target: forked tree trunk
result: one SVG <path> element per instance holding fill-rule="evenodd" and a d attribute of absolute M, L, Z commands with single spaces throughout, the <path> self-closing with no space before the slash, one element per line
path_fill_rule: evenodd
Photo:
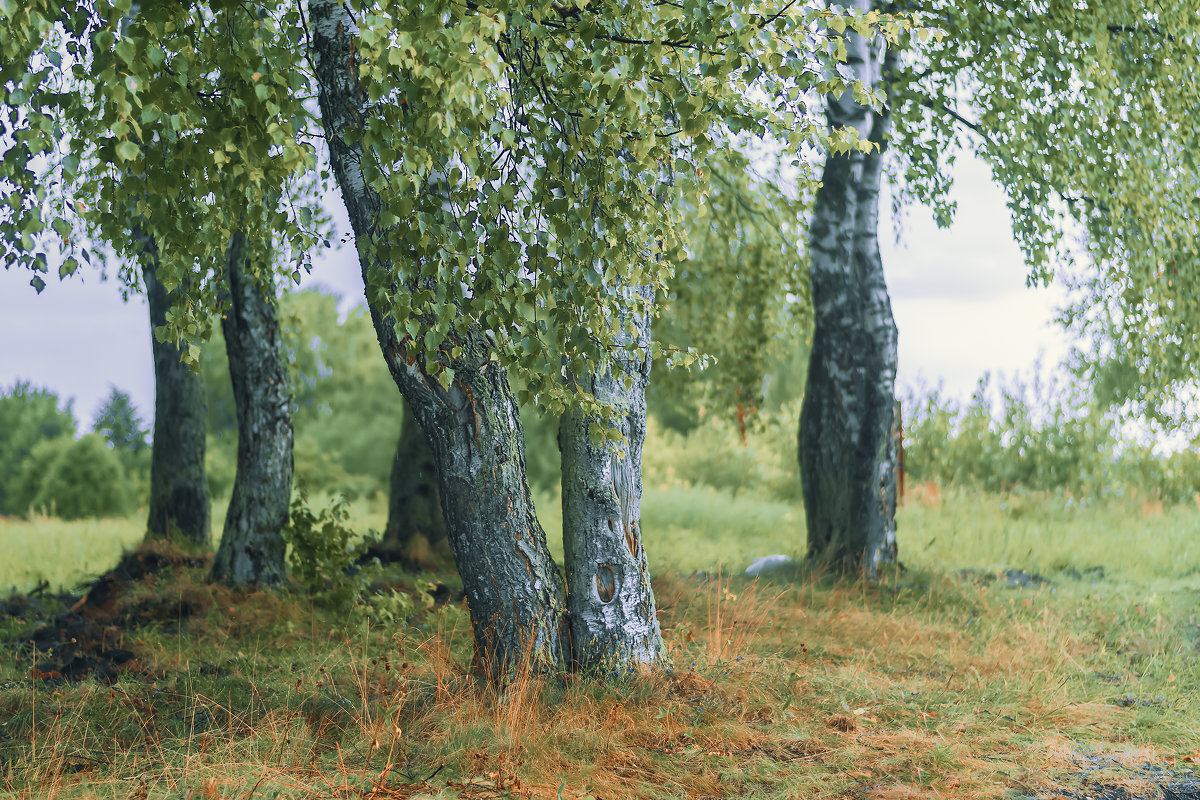
<path fill-rule="evenodd" d="M 249 259 L 243 235 L 235 233 L 229 246 L 227 262 L 228 287 L 232 308 L 222 321 L 238 422 L 238 464 L 222 537 L 212 568 L 211 579 L 238 585 L 273 585 L 285 579 L 285 547 L 281 533 L 288 520 L 293 468 L 292 404 L 281 331 L 272 297 L 248 269 Z"/>
<path fill-rule="evenodd" d="M 631 316 L 637 332 L 633 342 L 644 354 L 626 363 L 626 368 L 582 378 L 580 387 L 617 409 L 619 416 L 615 429 L 625 437 L 624 450 L 605 438 L 594 444 L 589 428 L 600 421 L 577 410 L 565 413 L 560 421 L 559 444 L 562 455 L 562 497 L 565 564 L 573 666 L 578 669 L 631 670 L 645 671 L 659 659 L 663 646 L 643 541 L 640 517 L 642 449 L 646 431 L 646 388 L 650 367 L 650 307 L 653 299 L 651 289 L 638 292 L 646 304 L 644 310 Z M 624 382 L 626 376 L 633 380 L 627 389 Z"/>
<path fill-rule="evenodd" d="M 828 154 L 809 232 L 815 330 L 799 432 L 799 456 L 808 527 L 808 558 L 844 573 L 862 573 L 874 578 L 878 565 L 895 553 L 894 519 L 889 515 L 883 489 L 889 463 L 898 337 L 883 273 L 878 238 L 878 207 L 882 175 L 882 151 L 890 132 L 891 118 L 886 108 L 876 113 L 855 102 L 849 91 L 826 102 L 829 128 L 850 127 L 880 146 L 871 153 Z M 879 43 L 847 31 L 849 65 L 858 79 L 873 86 L 892 64 L 881 64 Z M 865 13 L 871 9 L 871 0 L 857 0 L 853 5 Z"/>
<path fill-rule="evenodd" d="M 408 364 L 388 308 L 379 307 L 368 292 L 368 303 L 386 363 L 434 452 L 448 537 L 466 591 L 480 665 L 492 678 L 500 678 L 527 658 L 537 667 L 556 667 L 563 662 L 564 615 L 562 582 L 534 511 L 526 478 L 524 443 L 516 398 L 503 368 L 491 360 L 482 330 L 470 330 L 459 342 L 461 356 L 443 355 L 457 376 L 448 389 L 442 389 L 419 361 Z M 358 137 L 347 140 L 368 113 L 358 83 L 354 42 L 358 34 L 354 20 L 338 0 L 308 0 L 321 113 L 333 167 L 354 231 L 365 283 L 372 287 L 377 270 L 390 274 L 392 266 L 374 246 L 386 231 L 380 220 L 381 198 L 365 181 L 361 170 L 362 146 Z"/>
<path fill-rule="evenodd" d="M 166 324 L 166 314 L 170 307 L 170 296 L 157 277 L 158 259 L 157 248 L 151 237 L 136 229 L 132 234 L 143 246 L 143 272 L 150 315 L 155 382 L 155 412 L 150 477 L 150 496 L 146 538 L 150 540 L 177 539 L 203 549 L 211 548 L 211 506 L 204 464 L 205 458 L 207 411 L 202 379 L 181 361 L 181 352 L 173 343 L 160 341 L 153 331 Z"/>
<path fill-rule="evenodd" d="M 385 551 L 403 554 L 415 561 L 417 552 L 427 548 L 433 551 L 446 546 L 446 530 L 441 507 L 434 454 L 409 405 L 404 403 L 402 426 L 391 469 L 388 518 L 382 544 Z"/>

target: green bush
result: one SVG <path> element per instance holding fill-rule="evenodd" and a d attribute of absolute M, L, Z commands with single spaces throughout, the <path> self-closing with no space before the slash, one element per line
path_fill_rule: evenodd
<path fill-rule="evenodd" d="M 737 494 L 743 492 L 761 493 L 774 499 L 792 501 L 801 496 L 795 447 L 798 406 L 786 405 L 776 411 L 760 413 L 745 430 L 745 439 L 735 419 L 706 414 L 700 417 L 700 425 L 686 435 L 664 427 L 657 418 L 650 417 L 643 453 L 644 482 L 653 486 L 687 485 L 712 488 Z"/>
<path fill-rule="evenodd" d="M 20 470 L 11 484 L 9 496 L 9 506 L 14 513 L 25 514 L 33 508 L 35 499 L 41 490 L 45 479 L 58 459 L 70 451 L 74 444 L 74 439 L 70 435 L 39 441 L 22 461 Z"/>
<path fill-rule="evenodd" d="M 356 563 L 363 548 L 359 538 L 346 524 L 349 514 L 345 497 L 335 498 L 327 507 L 316 512 L 309 506 L 307 493 L 302 486 L 293 495 L 288 523 L 282 531 L 283 538 L 288 547 L 288 560 L 292 578 L 301 590 L 313 596 L 318 603 L 331 607 L 344 608 L 358 598 L 369 583 L 370 571 L 357 568 Z"/>
<path fill-rule="evenodd" d="M 0 391 L 0 514 L 25 513 L 32 498 L 18 498 L 14 496 L 24 468 L 24 463 L 38 444 L 63 437 L 72 438 L 77 430 L 70 402 L 61 410 L 56 395 L 48 390 L 34 388 L 27 382 L 17 380 L 12 387 Z"/>
<path fill-rule="evenodd" d="M 99 434 L 88 434 L 75 441 L 65 438 L 47 441 L 37 445 L 25 462 L 18 485 L 17 499 L 24 510 L 47 513 L 65 520 L 119 516 L 129 513 L 133 489 L 119 457 Z"/>
<path fill-rule="evenodd" d="M 312 437 L 298 437 L 294 444 L 294 478 L 296 483 L 319 488 L 324 493 L 344 496 L 351 501 L 370 494 L 379 488 L 379 480 L 374 476 L 348 472 L 343 466 L 343 461 L 339 459 L 337 451 L 322 448 Z M 394 448 L 396 440 L 385 437 Z M 384 472 L 383 476 L 385 480 L 389 473 Z"/>

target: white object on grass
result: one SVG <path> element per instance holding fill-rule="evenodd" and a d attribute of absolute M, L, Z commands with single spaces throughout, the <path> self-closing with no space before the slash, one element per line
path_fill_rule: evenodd
<path fill-rule="evenodd" d="M 792 563 L 792 559 L 785 555 L 778 554 L 757 558 L 746 570 L 746 574 L 751 577 L 758 576 L 764 572 L 776 569 Z"/>

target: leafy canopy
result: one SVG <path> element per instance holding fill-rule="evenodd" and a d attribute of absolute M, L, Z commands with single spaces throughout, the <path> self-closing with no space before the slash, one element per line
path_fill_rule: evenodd
<path fill-rule="evenodd" d="M 136 230 L 153 240 L 159 259 L 159 279 L 169 291 L 182 291 L 159 337 L 192 341 L 208 334 L 212 311 L 221 310 L 224 256 L 233 231 L 244 232 L 259 254 L 278 253 L 257 266 L 260 280 L 270 280 L 270 267 L 293 269 L 317 241 L 323 219 L 316 201 L 315 151 L 305 75 L 292 69 L 303 49 L 305 26 L 294 3 L 253 12 L 226 4 L 97 2 L 72 11 L 58 4 L 38 1 L 0 4 L 0 85 L 7 146 L 0 167 L 0 255 L 7 265 L 29 268 L 40 292 L 49 263 L 58 263 L 60 278 L 74 273 L 84 263 L 100 269 L 114 263 L 126 285 L 137 286 L 138 267 L 146 257 Z M 184 356 L 194 361 L 198 347 L 192 344 Z"/>
<path fill-rule="evenodd" d="M 890 84 L 899 157 L 892 166 L 904 178 L 901 198 L 932 202 L 940 220 L 947 223 L 953 210 L 944 199 L 953 159 L 965 147 L 983 156 L 1007 192 L 1015 236 L 1026 254 L 1031 282 L 1046 281 L 1059 267 L 1076 292 L 1065 319 L 1141 374 L 1136 396 L 1147 410 L 1168 414 L 1182 412 L 1180 384 L 1199 378 L 1200 346 L 1194 323 L 1200 313 L 1200 214 L 1200 174 L 1194 154 L 1200 141 L 1200 2 L 1146 3 L 1139 0 L 1046 0 L 1033 4 L 999 0 L 919 0 L 911 6 L 919 22 L 940 35 L 914 38 Z"/>
<path fill-rule="evenodd" d="M 706 165 L 737 137 L 773 137 L 795 154 L 803 145 L 827 142 L 817 94 L 851 89 L 865 102 L 880 99 L 867 87 L 849 84 L 836 68 L 848 29 L 901 37 L 905 23 L 878 12 L 854 16 L 787 2 L 713 2 L 649 3 L 515 0 L 493 3 L 351 3 L 358 26 L 359 85 L 370 104 L 355 135 L 364 146 L 363 176 L 382 198 L 375 267 L 367 277 L 369 300 L 391 314 L 413 358 L 424 358 L 445 385 L 455 376 L 439 352 L 454 358 L 457 338 L 471 326 L 487 332 L 492 357 L 516 369 L 538 403 L 556 409 L 575 401 L 561 374 L 601 369 L 609 363 L 631 296 L 618 287 L 650 286 L 661 292 L 687 254 L 679 209 L 707 188 Z M 321 236 L 310 200 L 320 184 L 305 20 L 301 4 L 148 4 L 135 10 L 128 0 L 97 1 L 85 14 L 36 1 L 0 3 L 10 152 L 0 173 L 5 259 L 40 273 L 60 256 L 64 275 L 95 256 L 79 250 L 86 241 L 108 242 L 127 265 L 141 256 L 127 234 L 134 223 L 157 243 L 166 288 L 181 290 L 162 335 L 190 341 L 207 335 L 211 313 L 222 306 L 217 285 L 230 233 L 242 229 L 262 251 L 283 246 L 275 267 L 298 260 Z M 834 147 L 867 146 L 837 131 Z"/>
<path fill-rule="evenodd" d="M 686 199 L 698 200 L 708 184 L 706 165 L 737 137 L 772 137 L 788 143 L 791 150 L 825 139 L 814 94 L 848 88 L 831 64 L 844 49 L 839 36 L 827 40 L 825 26 L 871 31 L 883 18 L 848 18 L 792 4 L 521 2 L 489 5 L 425 4 L 401 13 L 375 6 L 361 9 L 359 81 L 371 103 L 361 131 L 363 179 L 383 200 L 373 270 L 367 277 L 368 297 L 377 308 L 391 309 L 412 357 L 428 358 L 427 367 L 448 385 L 454 372 L 435 355 L 445 345 L 450 360 L 459 356 L 457 342 L 472 325 L 488 333 L 497 359 L 516 368 L 534 401 L 554 412 L 575 400 L 571 378 L 605 369 L 622 341 L 630 341 L 628 306 L 638 302 L 628 287 L 649 286 L 661 294 L 687 253 L 681 210 Z M 902 26 L 889 18 L 887 28 L 895 36 Z"/>

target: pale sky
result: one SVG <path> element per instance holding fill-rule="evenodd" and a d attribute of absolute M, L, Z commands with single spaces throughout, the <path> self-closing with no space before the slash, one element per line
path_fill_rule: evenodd
<path fill-rule="evenodd" d="M 948 394 L 965 399 L 985 371 L 1013 373 L 1030 371 L 1041 353 L 1046 366 L 1057 364 L 1068 352 L 1069 338 L 1052 320 L 1063 298 L 1062 288 L 1026 289 L 1026 269 L 1013 239 L 1002 193 L 992 185 L 987 167 L 977 160 L 962 158 L 956 168 L 957 217 L 951 230 L 938 230 L 926 209 L 914 208 L 905 219 L 902 242 L 894 244 L 891 216 L 885 211 L 881 225 L 885 269 L 899 331 L 899 389 L 922 382 L 932 387 L 941 383 Z M 89 274 L 60 283 L 53 277 L 40 297 L 29 285 L 27 272 L 0 269 L 0 386 L 8 388 L 18 377 L 54 391 L 62 398 L 75 397 L 74 410 L 82 431 L 89 429 L 94 413 L 113 385 L 129 393 L 147 422 L 152 418 L 154 391 L 148 318 L 144 299 L 139 296 L 123 303 L 116 281 L 104 283 Z M 353 250 L 348 248 L 316 258 L 313 274 L 301 286 L 324 284 L 349 299 L 362 298 L 362 284 Z M 342 226 L 346 219 L 339 203 L 337 215 Z"/>
<path fill-rule="evenodd" d="M 955 183 L 951 196 L 958 203 L 953 227 L 939 230 L 927 208 L 912 208 L 904 218 L 901 241 L 896 244 L 889 202 L 882 203 L 880 229 L 885 273 L 899 332 L 898 390 L 922 383 L 933 389 L 943 382 L 946 393 L 966 400 L 985 371 L 1010 376 L 1033 371 L 1040 355 L 1044 367 L 1055 367 L 1068 355 L 1072 338 L 1054 321 L 1058 310 L 1065 303 L 1066 292 L 1060 284 L 1038 289 L 1025 287 L 1028 271 L 1011 232 L 1011 221 L 1002 191 L 991 181 L 990 169 L 979 159 L 963 156 L 954 169 Z"/>

